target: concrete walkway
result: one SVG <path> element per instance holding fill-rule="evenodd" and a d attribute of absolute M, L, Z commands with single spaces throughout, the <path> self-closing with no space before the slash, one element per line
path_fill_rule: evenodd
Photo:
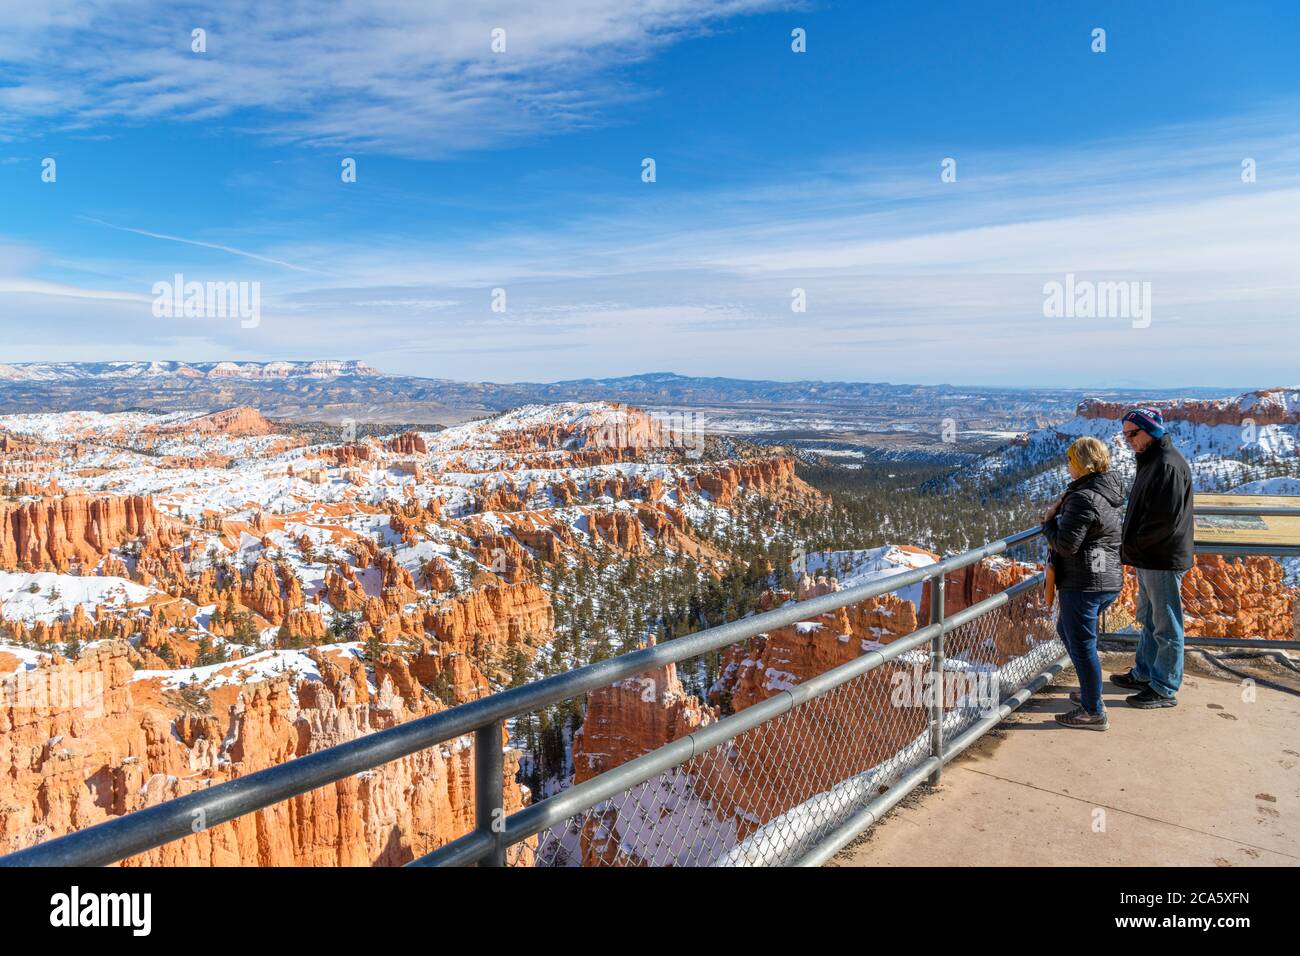
<path fill-rule="evenodd" d="M 1191 661 L 1176 708 L 1142 712 L 1124 703 L 1127 692 L 1107 682 L 1104 689 L 1111 726 L 1106 734 L 1069 729 L 1056 724 L 1051 715 L 1071 708 L 1067 692 L 1077 687 L 1072 669 L 947 767 L 939 789 L 921 788 L 828 864 L 853 866 L 1070 865 L 1099 866 L 1170 865 L 1300 865 L 1300 697 L 1256 685 L 1254 702 L 1245 703 L 1240 682 L 1191 671 Z M 1132 656 L 1106 655 L 1104 674 L 1127 668 Z"/>

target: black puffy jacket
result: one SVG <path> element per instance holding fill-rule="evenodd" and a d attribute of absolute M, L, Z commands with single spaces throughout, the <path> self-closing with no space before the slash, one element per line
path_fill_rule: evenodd
<path fill-rule="evenodd" d="M 1123 563 L 1140 569 L 1188 570 L 1193 564 L 1194 518 L 1192 481 L 1189 465 L 1165 434 L 1136 457 L 1137 468 L 1123 524 L 1121 554 Z"/>
<path fill-rule="evenodd" d="M 1121 518 L 1119 507 L 1125 498 L 1122 484 L 1113 472 L 1088 474 L 1069 483 L 1056 514 L 1042 525 L 1052 552 L 1051 559 L 1055 572 L 1057 589 L 1067 591 L 1119 591 L 1122 585 L 1122 570 L 1120 562 Z"/>

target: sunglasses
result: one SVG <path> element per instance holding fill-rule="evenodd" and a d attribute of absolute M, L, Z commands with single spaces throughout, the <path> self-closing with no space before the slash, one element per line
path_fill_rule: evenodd
<path fill-rule="evenodd" d="M 1122 430 L 1121 433 L 1123 438 L 1127 441 L 1131 441 L 1135 435 L 1139 435 L 1142 429 L 1134 429 L 1132 430 Z"/>

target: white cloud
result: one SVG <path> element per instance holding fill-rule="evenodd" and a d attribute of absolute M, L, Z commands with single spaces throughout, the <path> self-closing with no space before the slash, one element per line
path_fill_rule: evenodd
<path fill-rule="evenodd" d="M 153 296 L 124 291 L 87 288 L 61 283 L 28 279 L 17 279 L 0 277 L 0 295 L 24 295 L 55 296 L 71 298 L 127 302 L 152 302 Z"/>
<path fill-rule="evenodd" d="M 251 0 L 230 0 L 220 5 L 119 0 L 115 2 L 0 0 L 0 55 L 8 80 L 0 89 L 0 134 L 47 123 L 78 127 L 156 119 L 247 121 L 243 110 L 260 110 L 254 131 L 274 140 L 382 151 L 425 158 L 596 122 L 601 110 L 646 93 L 621 84 L 611 70 L 732 16 L 772 6 L 773 0 L 572 0 L 540 4 L 530 0 L 407 0 L 347 5 L 323 0 L 271 6 Z M 207 53 L 191 52 L 191 30 L 207 30 Z M 506 53 L 491 52 L 491 30 L 506 29 Z"/>

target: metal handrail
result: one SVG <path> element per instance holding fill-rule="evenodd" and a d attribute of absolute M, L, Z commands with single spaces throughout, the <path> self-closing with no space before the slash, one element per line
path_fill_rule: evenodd
<path fill-rule="evenodd" d="M 80 830 L 1 857 L 0 866 L 100 866 L 143 852 L 427 748 L 474 732 L 483 745 L 490 729 L 512 717 L 534 711 L 645 672 L 702 655 L 769 631 L 942 576 L 1042 535 L 1041 528 L 1031 528 L 918 569 L 887 576 L 870 583 L 801 601 L 537 681 L 380 731 Z M 478 800 L 475 834 L 499 845 L 501 803 Z M 489 780 L 484 772 L 495 761 L 475 759 L 476 793 L 500 794 L 501 774 Z"/>
<path fill-rule="evenodd" d="M 1223 505 L 1197 504 L 1193 503 L 1194 516 L 1212 516 L 1295 517 L 1300 516 L 1300 505 Z M 1300 556 L 1300 546 L 1264 544 L 1229 544 L 1195 541 L 1194 548 L 1197 553 L 1209 553 L 1227 556 Z M 1295 497 L 1300 501 L 1300 496 L 1281 496 Z"/>
<path fill-rule="evenodd" d="M 879 648 L 799 683 L 718 722 L 710 724 L 507 817 L 502 833 L 504 845 L 514 845 L 620 792 L 644 782 L 789 711 L 796 706 L 825 695 L 849 681 L 871 671 L 923 645 L 936 646 L 944 634 L 1009 603 L 1018 594 L 1041 587 L 1046 576 L 1040 571 L 977 603 L 920 628 Z M 468 865 L 488 858 L 495 848 L 490 836 L 474 831 L 405 865 L 410 866 Z M 942 700 L 931 703 L 931 745 L 934 754 L 943 755 L 942 735 L 935 736 L 935 718 L 942 719 Z M 946 760 L 942 758 L 925 773 L 931 783 L 936 783 L 938 771 Z"/>
<path fill-rule="evenodd" d="M 1210 505 L 1194 505 L 1194 514 L 1208 516 L 1229 516 L 1242 515 L 1265 516 L 1300 516 L 1300 506 L 1262 506 Z"/>
<path fill-rule="evenodd" d="M 668 642 L 608 659 L 405 723 L 0 857 L 0 866 L 67 865 L 105 865 L 191 835 L 200 820 L 205 829 L 469 733 L 475 733 L 476 829 L 412 863 L 416 865 L 462 865 L 475 862 L 502 865 L 507 847 L 630 786 L 689 760 L 696 753 L 732 737 L 926 642 L 931 645 L 931 669 L 943 669 L 943 635 L 955 627 L 1008 602 L 1010 594 L 1041 585 L 1044 576 L 1035 575 L 944 620 L 941 590 L 945 575 L 1042 535 L 1042 528 L 1031 528 L 918 569 L 757 614 Z M 715 651 L 749 638 L 925 581 L 933 581 L 931 623 L 904 637 L 696 732 L 506 817 L 502 808 L 501 729 L 505 721 L 648 671 Z M 944 748 L 941 723 L 931 713 L 932 758 L 907 776 L 937 782 L 941 766 L 971 741 L 969 729 L 958 740 L 962 746 Z M 1197 546 L 1197 550 L 1228 554 L 1300 554 L 1300 549 L 1274 546 Z M 1295 514 L 1297 509 L 1233 507 L 1230 514 Z M 1063 665 L 1061 658 L 1035 679 Z M 1203 514 L 1222 513 L 1215 508 L 1201 508 Z"/>

